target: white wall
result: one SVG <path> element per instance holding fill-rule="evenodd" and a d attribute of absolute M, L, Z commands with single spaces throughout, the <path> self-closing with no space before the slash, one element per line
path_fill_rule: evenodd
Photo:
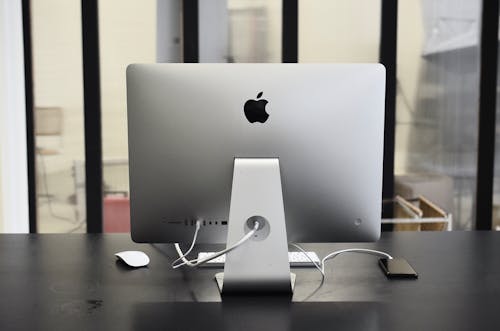
<path fill-rule="evenodd" d="M 422 54 L 424 39 L 424 28 L 422 10 L 422 1 L 410 0 L 398 1 L 399 11 L 398 29 L 397 70 L 397 80 L 398 80 L 396 105 L 397 115 L 396 122 L 400 124 L 396 126 L 395 149 L 395 173 L 400 174 L 405 173 L 407 168 L 407 151 L 408 139 L 410 128 L 409 124 L 412 120 L 412 111 L 416 104 L 418 87 L 422 62 Z"/>
<path fill-rule="evenodd" d="M 2 219 L 0 231 L 11 233 L 25 233 L 29 231 L 28 208 L 27 154 L 26 143 L 26 131 L 24 81 L 24 61 L 21 1 L 0 0 L 0 145 L 0 194 Z"/>

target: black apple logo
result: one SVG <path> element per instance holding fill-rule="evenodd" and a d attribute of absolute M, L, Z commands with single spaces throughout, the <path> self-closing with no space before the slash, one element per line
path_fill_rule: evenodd
<path fill-rule="evenodd" d="M 246 101 L 244 105 L 244 112 L 247 119 L 250 123 L 258 122 L 262 123 L 266 122 L 269 116 L 265 108 L 268 102 L 268 101 L 264 99 L 256 100 L 251 99 Z M 257 94 L 257 99 L 261 98 L 263 91 Z"/>

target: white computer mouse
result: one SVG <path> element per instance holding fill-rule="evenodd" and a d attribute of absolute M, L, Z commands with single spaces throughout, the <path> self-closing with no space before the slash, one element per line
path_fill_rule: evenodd
<path fill-rule="evenodd" d="M 132 267 L 143 267 L 148 265 L 150 261 L 149 257 L 143 252 L 139 251 L 124 251 L 117 253 L 114 255 L 123 261 L 128 265 Z"/>

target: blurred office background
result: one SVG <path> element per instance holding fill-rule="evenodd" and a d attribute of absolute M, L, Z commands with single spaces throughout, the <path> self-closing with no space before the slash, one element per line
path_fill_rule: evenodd
<path fill-rule="evenodd" d="M 424 194 L 453 215 L 453 230 L 468 230 L 476 228 L 474 216 L 477 163 L 481 9 L 482 0 L 399 0 L 398 5 L 397 46 L 396 110 L 394 165 L 396 191 L 410 188 L 411 194 Z M 34 114 L 37 232 L 87 232 L 86 208 L 82 39 L 82 4 L 80 0 L 31 0 L 31 38 Z M 128 175 L 125 70 L 128 64 L 140 62 L 183 62 L 183 0 L 98 0 L 100 86 L 102 123 L 103 231 L 127 231 L 128 205 Z M 198 2 L 199 62 L 282 62 L 283 0 L 211 0 Z M 299 0 L 298 5 L 298 62 L 379 62 L 382 0 Z M 494 202 L 492 227 L 500 227 L 500 160 L 495 168 Z"/>

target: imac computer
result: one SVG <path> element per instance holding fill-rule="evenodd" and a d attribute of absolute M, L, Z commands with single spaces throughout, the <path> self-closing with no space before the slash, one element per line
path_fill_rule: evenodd
<path fill-rule="evenodd" d="M 141 243 L 191 243 L 195 227 L 199 228 L 196 243 L 224 243 L 229 247 L 239 247 L 227 253 L 223 274 L 217 276 L 219 287 L 224 292 L 251 291 L 292 292 L 293 282 L 288 261 L 288 242 L 335 242 L 376 241 L 380 236 L 381 217 L 385 85 L 385 68 L 379 64 L 132 64 L 127 69 L 127 99 L 132 240 Z M 241 244 L 244 235 L 249 235 L 245 243 Z"/>

